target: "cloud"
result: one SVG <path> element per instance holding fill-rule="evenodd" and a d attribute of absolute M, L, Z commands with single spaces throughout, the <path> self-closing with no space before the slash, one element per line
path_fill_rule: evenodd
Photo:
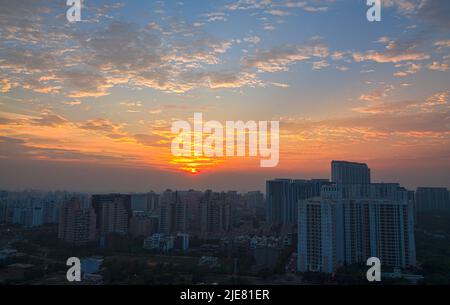
<path fill-rule="evenodd" d="M 78 127 L 82 129 L 106 133 L 112 136 L 116 135 L 120 136 L 124 136 L 124 135 L 121 131 L 123 125 L 115 123 L 107 119 L 98 118 L 96 119 L 88 120 L 77 124 Z"/>
<path fill-rule="evenodd" d="M 403 64 L 399 64 L 395 66 L 398 67 L 404 67 L 407 69 L 402 71 L 401 71 L 394 73 L 394 76 L 400 77 L 404 77 L 409 75 L 414 74 L 420 71 L 422 66 L 419 64 L 408 62 L 410 63 Z"/>
<path fill-rule="evenodd" d="M 431 107 L 441 105 L 447 105 L 449 100 L 450 91 L 442 91 L 444 92 L 439 92 L 427 98 L 425 105 L 429 107 Z"/>
<path fill-rule="evenodd" d="M 226 15 L 227 16 L 224 12 L 213 12 L 204 14 L 203 15 L 206 19 L 207 22 L 222 21 L 227 21 Z"/>
<path fill-rule="evenodd" d="M 252 44 L 257 44 L 262 40 L 257 36 L 249 36 L 251 37 L 247 37 L 243 39 L 246 42 Z"/>
<path fill-rule="evenodd" d="M 379 63 L 399 63 L 405 61 L 419 61 L 431 58 L 428 54 L 421 52 L 406 52 L 402 53 L 394 52 L 388 52 L 382 53 L 371 50 L 364 53 L 357 52 L 353 54 L 353 57 L 356 62 L 369 61 L 373 61 Z"/>
<path fill-rule="evenodd" d="M 272 72 L 289 71 L 289 65 L 312 58 L 325 58 L 329 56 L 329 50 L 325 45 L 321 44 L 316 45 L 302 46 L 288 46 L 283 48 L 270 50 L 260 51 L 258 50 L 254 56 L 246 57 L 242 59 L 243 65 L 246 68 L 255 68 L 259 71 L 266 72 Z"/>
<path fill-rule="evenodd" d="M 388 8 L 396 7 L 398 11 L 402 14 L 410 14 L 415 12 L 419 5 L 420 1 L 416 0 L 382 0 L 382 6 Z"/>
<path fill-rule="evenodd" d="M 72 106 L 81 105 L 82 103 L 82 102 L 78 100 L 73 100 L 75 101 L 70 101 L 64 102 L 65 105 Z"/>
<path fill-rule="evenodd" d="M 444 72 L 449 70 L 450 68 L 450 64 L 447 62 L 441 62 L 433 61 L 432 63 L 427 66 L 429 70 L 435 71 L 439 71 Z"/>
<path fill-rule="evenodd" d="M 0 136 L 0 156 L 4 158 L 21 159 L 19 158 L 30 159 L 60 161 L 76 161 L 80 162 L 85 161 L 98 161 L 107 162 L 130 161 L 135 160 L 131 157 L 117 156 L 110 155 L 103 153 L 88 153 L 73 149 L 49 148 L 41 147 L 28 143 L 22 139 Z"/>
<path fill-rule="evenodd" d="M 449 91 L 445 91 L 436 93 L 422 101 L 418 101 L 410 100 L 398 102 L 387 102 L 382 100 L 389 94 L 384 93 L 384 91 L 380 90 L 375 94 L 366 96 L 369 98 L 361 99 L 370 103 L 367 105 L 353 108 L 353 111 L 366 114 L 401 114 L 414 113 L 418 114 L 420 113 L 441 112 L 445 114 L 449 109 L 444 109 L 448 105 Z"/>
<path fill-rule="evenodd" d="M 450 2 L 446 0 L 422 0 L 418 8 L 417 12 L 417 16 L 422 19 L 427 21 L 441 28 L 450 29 Z"/>
<path fill-rule="evenodd" d="M 313 62 L 313 70 L 320 70 L 329 66 L 329 64 L 324 60 L 319 61 Z"/>
<path fill-rule="evenodd" d="M 118 86 L 133 88 L 143 88 L 147 87 L 171 93 L 183 93 L 200 87 L 213 88 L 234 88 L 247 85 L 243 78 L 249 79 L 248 75 L 244 75 L 241 70 L 229 71 L 225 74 L 218 72 L 207 72 L 210 66 L 221 64 L 221 56 L 231 48 L 233 41 L 218 41 L 198 28 L 179 19 L 167 17 L 167 22 L 163 25 L 155 22 L 142 26 L 134 23 L 115 21 L 94 24 L 89 30 L 84 31 L 77 27 L 64 28 L 51 26 L 52 22 L 39 18 L 40 36 L 36 35 L 32 41 L 13 35 L 8 36 L 12 42 L 0 50 L 0 68 L 5 76 L 0 83 L 0 92 L 7 92 L 16 86 L 42 93 L 58 94 L 77 99 L 109 95 L 112 88 Z M 30 24 L 18 24 L 13 17 L 1 20 L 11 32 L 18 33 L 18 29 L 11 30 L 9 26 L 24 27 Z M 34 11 L 35 6 L 44 5 L 42 1 L 19 5 L 19 9 Z M 202 77 L 192 82 L 191 75 L 204 75 L 211 73 L 211 82 Z M 233 85 L 229 81 L 221 83 L 220 79 L 226 78 L 231 81 L 233 72 L 236 81 Z M 208 14 L 208 18 L 218 18 L 225 13 Z M 256 44 L 256 35 L 251 41 Z M 33 46 L 38 43 L 39 49 Z M 178 36 L 183 34 L 183 40 Z"/>
<path fill-rule="evenodd" d="M 313 13 L 318 12 L 323 12 L 327 11 L 328 7 L 319 3 L 328 4 L 334 1 L 319 1 L 315 0 L 305 1 L 295 1 L 289 0 L 280 2 L 268 0 L 238 0 L 233 3 L 226 5 L 226 8 L 231 11 L 242 10 L 264 10 L 266 13 L 277 16 L 284 16 L 290 13 L 287 12 L 280 9 L 300 9 L 304 11 Z"/>
<path fill-rule="evenodd" d="M 380 114 L 395 113 L 404 112 L 407 108 L 412 107 L 416 107 L 418 102 L 414 101 L 404 101 L 402 102 L 380 102 L 372 103 L 366 106 L 359 107 L 353 108 L 353 110 L 360 113 L 369 114 Z"/>
<path fill-rule="evenodd" d="M 443 40 L 437 41 L 432 45 L 436 46 L 439 51 L 443 50 L 447 48 L 450 48 L 450 39 L 448 40 Z"/>
<path fill-rule="evenodd" d="M 359 100 L 364 101 L 371 102 L 378 101 L 385 98 L 394 90 L 394 86 L 393 85 L 389 85 L 380 89 L 374 90 L 368 93 L 364 94 L 362 94 L 359 98 Z"/>
<path fill-rule="evenodd" d="M 450 27 L 450 21 L 448 17 L 450 14 L 450 3 L 446 0 L 383 0 L 382 2 L 383 6 L 389 8 L 396 7 L 399 13 L 405 16 L 412 18 L 417 18 L 428 22 L 442 29 L 442 28 L 449 29 Z"/>
<path fill-rule="evenodd" d="M 69 121 L 63 117 L 56 114 L 50 113 L 43 113 L 41 117 L 37 118 L 31 119 L 31 124 L 41 126 L 45 126 L 54 127 L 66 124 L 70 123 L 69 122 Z"/>
<path fill-rule="evenodd" d="M 0 80 L 0 92 L 5 93 L 9 91 L 12 87 L 12 84 L 10 80 L 5 78 L 5 79 Z"/>
<path fill-rule="evenodd" d="M 266 10 L 265 13 L 275 16 L 279 16 L 279 17 L 291 15 L 290 14 L 288 11 L 285 11 L 276 9 L 272 9 L 270 10 Z"/>

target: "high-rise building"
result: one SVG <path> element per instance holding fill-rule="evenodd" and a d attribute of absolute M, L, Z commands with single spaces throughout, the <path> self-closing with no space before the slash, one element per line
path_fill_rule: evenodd
<path fill-rule="evenodd" d="M 297 266 L 299 271 L 316 271 L 332 273 L 340 266 L 366 262 L 369 257 L 378 257 L 381 261 L 382 265 L 403 268 L 416 265 L 416 260 L 414 230 L 414 197 L 412 193 L 396 183 L 370 183 L 370 169 L 364 164 L 342 161 L 332 161 L 332 178 L 334 184 L 322 184 L 320 196 L 314 198 L 299 200 L 298 219 L 298 247 Z"/>
<path fill-rule="evenodd" d="M 231 229 L 232 221 L 231 200 L 228 193 L 217 193 L 209 191 L 206 191 L 202 200 L 200 204 L 201 218 L 201 232 L 206 234 L 215 233 L 220 233 L 227 232 Z"/>
<path fill-rule="evenodd" d="M 6 191 L 0 191 L 0 223 L 7 223 L 8 221 L 8 192 Z"/>
<path fill-rule="evenodd" d="M 158 209 L 159 203 L 159 194 L 157 194 L 153 192 L 148 192 L 150 193 L 138 194 L 134 194 L 130 195 L 131 199 L 131 208 L 133 211 L 144 212 L 154 212 Z"/>
<path fill-rule="evenodd" d="M 158 232 L 159 224 L 159 216 L 153 215 L 143 212 L 134 212 L 132 217 L 130 221 L 130 234 L 135 237 L 144 236 L 148 236 Z"/>
<path fill-rule="evenodd" d="M 161 195 L 160 205 L 159 208 L 160 214 L 159 229 L 160 233 L 169 235 L 170 234 L 181 233 L 186 232 L 187 226 L 187 207 L 186 203 L 182 201 L 177 191 L 167 190 Z"/>
<path fill-rule="evenodd" d="M 439 187 L 419 187 L 416 191 L 415 198 L 416 196 L 416 206 L 417 212 L 434 211 L 450 211 L 450 200 L 449 191 L 447 188 Z"/>
<path fill-rule="evenodd" d="M 203 192 L 190 189 L 192 190 L 185 191 L 178 191 L 178 194 L 182 203 L 186 204 L 187 214 L 187 224 L 186 224 L 188 232 L 200 232 L 200 203 L 203 196 Z"/>
<path fill-rule="evenodd" d="M 12 222 L 29 228 L 34 227 L 41 226 L 43 223 L 43 205 L 39 198 L 27 198 L 26 200 L 19 202 L 14 205 L 13 214 L 13 218 Z"/>
<path fill-rule="evenodd" d="M 342 184 L 371 184 L 371 179 L 370 169 L 367 164 L 361 163 L 351 162 L 345 161 L 331 161 L 331 172 L 332 182 Z"/>
<path fill-rule="evenodd" d="M 378 257 L 384 265 L 403 268 L 416 265 L 414 229 L 414 203 L 411 199 L 409 192 L 398 184 L 392 183 L 378 183 L 365 185 L 350 185 L 342 186 L 341 194 L 342 198 L 342 210 L 343 233 L 342 237 L 344 246 L 343 251 L 343 259 L 346 264 L 364 262 L 370 257 Z"/>
<path fill-rule="evenodd" d="M 381 261 L 382 265 L 403 268 L 416 265 L 414 230 L 414 203 L 408 191 L 394 183 L 371 184 L 324 186 L 320 197 L 301 201 L 299 205 L 298 234 L 298 271 L 318 271 L 330 273 L 335 271 L 338 266 L 345 264 L 347 265 L 366 262 L 369 257 L 378 257 Z"/>
<path fill-rule="evenodd" d="M 260 216 L 264 216 L 266 211 L 265 202 L 263 193 L 259 191 L 252 191 L 245 193 L 243 196 L 244 199 L 246 204 L 246 208 L 253 212 L 254 215 Z"/>
<path fill-rule="evenodd" d="M 303 272 L 311 271 L 316 272 L 333 273 L 339 264 L 337 261 L 337 251 L 338 247 L 336 243 L 338 226 L 336 214 L 339 208 L 337 197 L 336 186 L 324 186 L 322 196 L 300 200 L 298 214 L 298 250 L 297 261 L 298 271 Z"/>
<path fill-rule="evenodd" d="M 95 241 L 96 234 L 96 230 L 95 226 L 96 218 L 94 209 L 88 207 L 84 207 L 82 201 L 76 197 L 73 198 L 62 204 L 59 215 L 58 236 L 59 239 L 69 243 L 80 245 L 86 244 Z"/>
<path fill-rule="evenodd" d="M 321 186 L 331 183 L 326 179 L 299 180 L 285 179 L 274 179 L 266 182 L 266 217 L 269 223 L 290 224 L 295 224 L 297 221 L 297 209 L 299 200 L 315 197 L 320 195 Z"/>
<path fill-rule="evenodd" d="M 131 204 L 131 196 L 122 194 L 107 194 L 103 195 L 92 195 L 92 206 L 94 207 L 96 215 L 96 223 L 98 234 L 101 236 L 105 236 L 111 233 L 128 234 L 130 219 L 132 215 Z"/>
<path fill-rule="evenodd" d="M 292 223 L 294 220 L 294 215 L 296 203 L 292 202 L 290 193 L 291 189 L 291 179 L 274 179 L 266 182 L 266 205 L 267 203 L 266 216 L 268 223 Z"/>

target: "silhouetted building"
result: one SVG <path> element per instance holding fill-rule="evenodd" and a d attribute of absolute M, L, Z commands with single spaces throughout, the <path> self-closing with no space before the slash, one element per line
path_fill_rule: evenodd
<path fill-rule="evenodd" d="M 159 211 L 160 211 L 159 232 L 166 235 L 170 234 L 181 233 L 186 232 L 187 226 L 187 207 L 186 203 L 182 201 L 177 191 L 166 190 L 161 196 Z"/>
<path fill-rule="evenodd" d="M 159 194 L 157 194 L 153 192 L 148 192 L 150 193 L 138 194 L 134 194 L 130 195 L 131 199 L 131 208 L 133 211 L 144 212 L 153 212 L 157 210 L 159 206 Z"/>
<path fill-rule="evenodd" d="M 122 194 L 107 194 L 103 195 L 92 195 L 92 204 L 96 213 L 96 224 L 97 230 L 100 236 L 104 236 L 110 233 L 127 234 L 129 229 L 130 219 L 132 215 L 131 204 L 131 196 Z"/>
<path fill-rule="evenodd" d="M 288 224 L 295 224 L 297 221 L 297 209 L 299 200 L 315 197 L 320 195 L 321 186 L 330 184 L 329 180 L 325 179 L 299 180 L 301 179 L 294 180 L 290 179 L 274 179 L 266 182 L 266 218 L 269 223 Z"/>
<path fill-rule="evenodd" d="M 84 207 L 82 202 L 78 197 L 74 197 L 67 202 L 62 204 L 59 215 L 60 216 L 58 228 L 58 238 L 68 243 L 72 243 L 78 245 L 83 245 L 95 241 L 96 235 L 96 218 L 94 209 L 88 207 Z"/>
<path fill-rule="evenodd" d="M 135 237 L 144 236 L 148 236 L 158 232 L 159 224 L 159 217 L 142 212 L 138 212 L 133 215 L 130 221 L 130 234 Z"/>
<path fill-rule="evenodd" d="M 213 233 L 228 232 L 231 228 L 232 220 L 231 203 L 233 199 L 229 199 L 229 193 L 217 193 L 209 191 L 206 191 L 202 200 L 200 204 L 201 226 L 201 233 Z"/>
<path fill-rule="evenodd" d="M 345 161 L 331 161 L 331 172 L 332 182 L 336 183 L 345 184 L 367 184 L 371 183 L 371 177 L 370 170 L 366 164 L 362 163 L 351 162 Z"/>
<path fill-rule="evenodd" d="M 418 212 L 433 211 L 450 211 L 450 198 L 448 189 L 441 187 L 419 187 L 416 191 L 416 208 Z"/>

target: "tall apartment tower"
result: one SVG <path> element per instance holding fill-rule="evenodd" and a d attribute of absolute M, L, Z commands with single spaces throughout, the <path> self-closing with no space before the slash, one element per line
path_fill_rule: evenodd
<path fill-rule="evenodd" d="M 378 257 L 381 261 L 382 265 L 403 268 L 416 265 L 416 259 L 414 229 L 414 202 L 411 198 L 410 192 L 394 183 L 371 184 L 324 186 L 320 198 L 301 201 L 299 205 L 298 238 L 298 271 L 317 271 L 332 273 L 340 266 L 366 262 L 369 257 Z"/>
<path fill-rule="evenodd" d="M 96 212 L 97 228 L 98 234 L 101 236 L 105 236 L 111 233 L 127 234 L 129 229 L 130 219 L 132 215 L 131 202 L 131 195 L 115 194 L 108 194 L 104 195 L 92 195 L 92 204 Z"/>
<path fill-rule="evenodd" d="M 266 182 L 266 217 L 269 223 L 294 224 L 297 222 L 297 209 L 299 200 L 301 200 L 320 196 L 321 186 L 330 184 L 331 183 L 326 179 L 298 180 L 284 179 L 274 179 Z"/>
<path fill-rule="evenodd" d="M 166 190 L 161 196 L 161 199 L 159 208 L 160 214 L 159 229 L 160 233 L 167 234 L 182 233 L 186 232 L 187 226 L 187 207 L 186 203 L 182 201 L 177 191 Z"/>
<path fill-rule="evenodd" d="M 331 172 L 332 182 L 342 184 L 371 184 L 371 177 L 370 168 L 366 165 L 368 164 L 352 162 L 344 161 L 331 161 Z"/>
<path fill-rule="evenodd" d="M 267 181 L 266 184 L 266 205 L 267 203 L 266 216 L 268 223 L 286 223 L 293 222 L 294 219 L 292 215 L 295 211 L 295 207 L 294 203 L 290 199 L 290 190 L 291 179 L 274 179 L 276 180 Z"/>
<path fill-rule="evenodd" d="M 229 199 L 226 193 L 216 193 L 209 191 L 207 191 L 201 201 L 200 206 L 200 228 L 202 233 L 215 233 L 228 232 L 231 228 L 232 219 L 231 204 Z"/>
<path fill-rule="evenodd" d="M 378 183 L 366 185 L 353 185 L 343 186 L 341 190 L 343 212 L 342 216 L 343 228 L 343 260 L 348 264 L 364 262 L 370 257 L 378 257 L 384 265 L 403 268 L 416 265 L 415 239 L 414 232 L 414 203 L 408 191 L 396 183 Z"/>
<path fill-rule="evenodd" d="M 302 272 L 306 272 L 310 271 L 314 272 L 333 273 L 340 264 L 337 260 L 337 256 L 338 246 L 336 242 L 339 228 L 336 214 L 339 210 L 338 198 L 337 194 L 336 186 L 324 186 L 322 196 L 300 200 L 298 214 L 298 252 L 297 261 L 298 271 Z"/>
<path fill-rule="evenodd" d="M 78 197 L 74 197 L 62 204 L 59 215 L 58 238 L 65 242 L 80 245 L 86 244 L 95 241 L 96 235 L 96 217 L 94 209 L 88 207 L 84 207 L 82 202 Z"/>

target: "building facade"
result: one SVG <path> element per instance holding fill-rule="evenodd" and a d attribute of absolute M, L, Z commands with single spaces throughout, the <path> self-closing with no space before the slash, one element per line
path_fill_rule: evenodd
<path fill-rule="evenodd" d="M 87 207 L 83 207 L 83 204 L 79 198 L 74 197 L 62 205 L 60 212 L 60 217 L 58 227 L 58 238 L 65 242 L 80 245 L 87 244 L 96 240 L 96 218 L 94 209 Z"/>
<path fill-rule="evenodd" d="M 416 259 L 414 229 L 414 203 L 408 191 L 397 184 L 389 183 L 377 183 L 375 184 L 344 185 L 324 186 L 320 197 L 299 201 L 298 232 L 298 246 L 297 267 L 300 272 L 313 271 L 333 273 L 339 266 L 364 263 L 371 257 L 378 257 L 383 265 L 400 268 L 407 268 L 416 265 Z"/>
<path fill-rule="evenodd" d="M 96 225 L 99 236 L 105 236 L 111 233 L 123 234 L 128 234 L 131 216 L 132 216 L 131 201 L 131 196 L 122 194 L 107 194 L 103 195 L 92 195 L 92 206 L 94 207 L 96 215 Z"/>

